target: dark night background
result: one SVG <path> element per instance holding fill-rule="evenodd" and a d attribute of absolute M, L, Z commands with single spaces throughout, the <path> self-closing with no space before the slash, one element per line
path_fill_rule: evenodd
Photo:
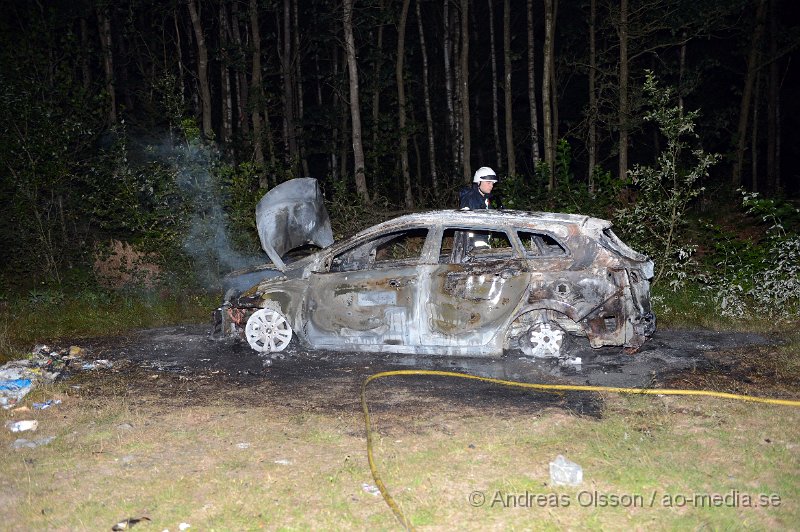
<path fill-rule="evenodd" d="M 705 191 L 689 206 L 695 215 L 737 208 L 737 186 L 790 203 L 800 194 L 798 139 L 800 73 L 796 53 L 800 37 L 797 2 L 786 0 L 552 0 L 476 2 L 414 0 L 407 5 L 402 74 L 406 124 L 399 122 L 398 33 L 404 2 L 385 0 L 354 1 L 352 21 L 358 74 L 365 178 L 362 188 L 356 178 L 342 0 L 3 1 L 0 25 L 0 161 L 2 165 L 0 238 L 3 277 L 64 281 L 66 272 L 90 263 L 97 244 L 112 238 L 126 240 L 179 265 L 198 217 L 231 231 L 234 249 L 246 253 L 256 250 L 251 210 L 263 191 L 291 177 L 310 175 L 323 183 L 334 222 L 354 231 L 349 212 L 365 223 L 389 212 L 456 206 L 456 192 L 478 166 L 492 166 L 504 180 L 510 173 L 508 142 L 514 147 L 513 177 L 499 193 L 516 205 L 536 210 L 579 210 L 606 217 L 636 198 L 637 186 L 628 183 L 614 189 L 614 198 L 596 199 L 605 182 L 620 181 L 620 170 L 652 164 L 664 146 L 664 138 L 644 116 L 652 104 L 641 91 L 648 69 L 686 110 L 698 110 L 695 146 L 721 157 L 702 181 Z M 449 124 L 463 115 L 457 89 L 463 38 L 461 18 L 467 5 L 467 71 L 470 154 L 460 162 L 466 128 Z M 528 29 L 533 29 L 534 94 L 538 112 L 535 128 L 531 126 L 528 62 Z M 553 64 L 550 130 L 544 122 L 543 64 Z M 545 20 L 549 8 L 553 13 L 552 53 L 548 56 Z M 590 169 L 590 122 L 596 129 L 595 169 Z M 596 113 L 590 109 L 589 74 L 595 72 Z M 622 128 L 628 132 L 627 162 L 619 161 Z M 594 70 L 588 29 L 595 11 Z M 622 61 L 627 67 L 627 95 L 620 96 Z M 506 92 L 510 98 L 511 138 L 506 132 Z M 544 140 L 549 132 L 554 158 L 547 161 Z M 511 87 L 504 82 L 506 55 L 511 64 Z M 454 46 L 445 69 L 446 36 Z M 538 135 L 539 159 L 531 148 L 533 131 Z M 430 123 L 426 116 L 425 89 L 430 93 Z M 429 123 L 436 149 L 429 157 Z M 563 201 L 567 188 L 581 200 Z M 628 60 L 619 54 L 624 34 Z M 493 114 L 493 84 L 496 88 L 497 118 Z M 503 27 L 506 4 L 509 10 L 508 31 Z M 533 12 L 533 28 L 528 27 L 527 9 Z"/>

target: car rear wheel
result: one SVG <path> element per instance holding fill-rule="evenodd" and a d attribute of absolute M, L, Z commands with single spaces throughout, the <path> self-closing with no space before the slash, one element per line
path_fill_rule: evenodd
<path fill-rule="evenodd" d="M 264 308 L 253 313 L 247 322 L 245 329 L 245 336 L 250 346 L 256 351 L 268 353 L 273 352 L 279 352 L 285 349 L 291 341 L 293 332 L 291 327 L 283 315 L 279 312 L 270 308 Z"/>
<path fill-rule="evenodd" d="M 534 324 L 519 337 L 519 346 L 523 353 L 527 356 L 539 358 L 557 358 L 566 352 L 567 332 L 554 322 L 540 322 Z"/>

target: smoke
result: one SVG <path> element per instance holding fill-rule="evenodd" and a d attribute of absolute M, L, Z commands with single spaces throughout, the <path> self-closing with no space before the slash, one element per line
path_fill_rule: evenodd
<path fill-rule="evenodd" d="M 223 205 L 222 190 L 214 172 L 220 168 L 219 155 L 213 147 L 198 142 L 168 148 L 168 159 L 174 168 L 176 183 L 183 197 L 184 204 L 190 206 L 191 218 L 189 222 L 189 228 L 183 243 L 184 250 L 192 257 L 195 273 L 198 279 L 208 289 L 219 289 L 222 285 L 222 278 L 230 271 L 257 266 L 266 262 L 266 256 L 240 253 L 233 248 L 229 234 L 227 217 Z"/>

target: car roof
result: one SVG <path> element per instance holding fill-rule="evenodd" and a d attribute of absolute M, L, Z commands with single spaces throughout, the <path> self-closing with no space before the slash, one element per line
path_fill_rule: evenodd
<path fill-rule="evenodd" d="M 491 209 L 469 210 L 450 209 L 423 212 L 408 214 L 380 223 L 360 233 L 368 233 L 394 227 L 401 227 L 413 224 L 431 225 L 469 223 L 485 224 L 490 226 L 495 225 L 499 227 L 514 224 L 525 226 L 553 223 L 561 225 L 575 225 L 588 232 L 597 233 L 613 225 L 609 221 L 584 215 L 546 212 L 537 212 L 513 210 L 495 210 Z"/>

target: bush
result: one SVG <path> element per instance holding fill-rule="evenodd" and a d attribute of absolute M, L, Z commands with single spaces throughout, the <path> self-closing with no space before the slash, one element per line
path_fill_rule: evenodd
<path fill-rule="evenodd" d="M 702 277 L 706 294 L 724 317 L 736 317 L 763 316 L 778 320 L 796 319 L 800 314 L 800 236 L 797 232 L 800 211 L 784 201 L 762 199 L 758 194 L 742 191 L 742 205 L 748 214 L 759 216 L 766 227 L 763 239 L 759 242 L 744 242 L 728 236 L 720 240 L 716 250 L 719 259 L 709 273 Z"/>
<path fill-rule="evenodd" d="M 718 159 L 718 155 L 705 153 L 701 148 L 694 148 L 687 154 L 690 144 L 698 144 L 699 139 L 694 130 L 698 112 L 685 112 L 681 106 L 672 104 L 673 94 L 669 88 L 660 88 L 653 73 L 647 72 L 644 90 L 653 109 L 645 115 L 645 119 L 656 123 L 667 142 L 666 147 L 657 158 L 653 166 L 636 165 L 629 173 L 637 194 L 634 202 L 616 211 L 615 220 L 622 233 L 634 247 L 648 254 L 654 259 L 657 268 L 654 283 L 665 277 L 670 278 L 670 285 L 677 289 L 684 284 L 695 247 L 688 239 L 685 230 L 690 203 L 704 190 L 699 185 L 700 178 L 708 176 L 708 170 Z"/>

